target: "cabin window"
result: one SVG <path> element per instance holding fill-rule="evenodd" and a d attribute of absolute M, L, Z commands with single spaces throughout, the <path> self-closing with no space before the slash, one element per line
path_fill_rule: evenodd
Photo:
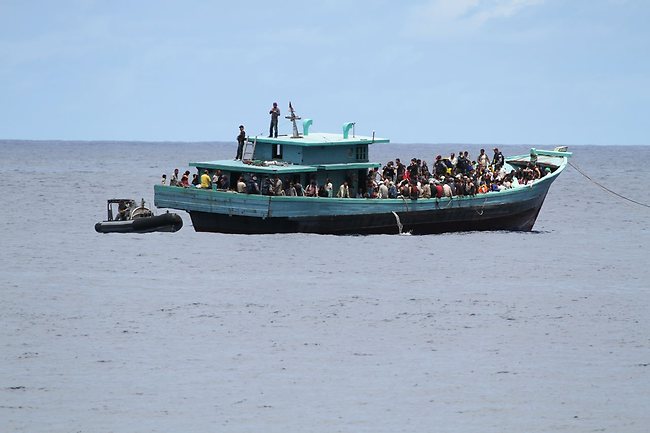
<path fill-rule="evenodd" d="M 367 145 L 360 145 L 356 147 L 356 159 L 359 160 L 363 160 L 363 161 L 367 160 Z"/>
<path fill-rule="evenodd" d="M 273 149 L 272 154 L 272 159 L 282 159 L 282 145 L 280 144 L 274 144 L 272 148 Z"/>

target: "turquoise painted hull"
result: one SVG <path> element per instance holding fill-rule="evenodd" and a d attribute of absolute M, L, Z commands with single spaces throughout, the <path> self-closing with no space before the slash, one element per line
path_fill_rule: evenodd
<path fill-rule="evenodd" d="M 155 185 L 155 206 L 162 208 L 170 208 L 188 211 L 196 231 L 251 234 L 297 232 L 328 234 L 366 234 L 410 232 L 414 234 L 426 234 L 459 231 L 488 230 L 502 230 L 531 231 L 550 186 L 566 166 L 566 158 L 562 158 L 562 162 L 554 172 L 529 185 L 497 192 L 469 196 L 435 199 L 348 199 L 251 195 L 232 192 Z"/>

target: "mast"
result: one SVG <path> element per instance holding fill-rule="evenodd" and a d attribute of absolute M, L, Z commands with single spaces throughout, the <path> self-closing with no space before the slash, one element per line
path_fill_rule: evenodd
<path fill-rule="evenodd" d="M 285 118 L 290 120 L 292 122 L 293 126 L 293 133 L 291 137 L 292 138 L 301 138 L 301 136 L 298 131 L 296 120 L 301 120 L 301 117 L 297 116 L 292 106 L 291 102 L 289 102 L 289 106 L 290 116 L 285 116 Z"/>

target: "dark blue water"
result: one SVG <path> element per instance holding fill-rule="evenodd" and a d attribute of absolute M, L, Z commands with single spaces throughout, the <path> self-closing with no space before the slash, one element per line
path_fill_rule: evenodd
<path fill-rule="evenodd" d="M 533 233 L 472 233 L 425 236 L 338 237 L 301 234 L 248 236 L 195 233 L 186 214 L 181 232 L 140 235 L 99 235 L 93 225 L 105 217 L 105 199 L 124 197 L 153 201 L 153 184 L 177 167 L 185 170 L 188 162 L 234 157 L 235 145 L 214 143 L 151 143 L 9 142 L 0 142 L 0 172 L 4 181 L 0 217 L 0 431 L 22 432 L 313 431 L 393 432 L 397 431 L 526 432 L 646 431 L 650 359 L 649 279 L 650 209 L 624 201 L 600 189 L 569 167 L 552 186 Z M 643 203 L 650 203 L 649 174 L 650 147 L 577 146 L 572 162 L 609 188 Z M 453 145 L 374 145 L 371 160 L 425 158 L 465 149 L 475 156 L 481 146 Z M 529 146 L 500 146 L 505 154 L 528 153 Z"/>

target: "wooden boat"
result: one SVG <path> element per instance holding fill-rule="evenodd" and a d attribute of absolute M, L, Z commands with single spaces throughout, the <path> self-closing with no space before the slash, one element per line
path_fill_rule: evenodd
<path fill-rule="evenodd" d="M 175 232 L 181 229 L 183 224 L 181 217 L 177 214 L 167 212 L 161 215 L 154 215 L 152 211 L 145 206 L 144 199 L 138 207 L 133 199 L 111 199 L 107 201 L 107 220 L 96 223 L 95 230 L 100 233 L 135 233 L 164 232 Z M 113 219 L 115 206 L 118 208 Z"/>
<path fill-rule="evenodd" d="M 388 143 L 389 139 L 354 135 L 354 123 L 345 123 L 342 134 L 314 133 L 308 132 L 312 121 L 307 119 L 303 121 L 303 133 L 298 135 L 295 123 L 293 136 L 267 137 L 247 137 L 243 160 L 221 160 L 189 163 L 200 173 L 211 176 L 216 173 L 229 180 L 223 185 L 215 185 L 210 188 L 184 188 L 175 186 L 155 185 L 154 191 L 156 207 L 184 210 L 189 213 L 196 231 L 247 234 L 282 233 L 357 234 L 393 234 L 405 232 L 420 234 L 483 230 L 531 231 L 534 225 L 550 186 L 567 165 L 570 153 L 563 149 L 548 151 L 532 149 L 530 154 L 506 158 L 504 168 L 509 171 L 533 163 L 544 169 L 545 176 L 528 184 L 503 190 L 474 195 L 424 199 L 399 198 L 389 199 L 319 197 L 270 195 L 253 194 L 235 192 L 240 176 L 247 182 L 255 176 L 261 185 L 275 177 L 304 185 L 312 179 L 321 184 L 330 178 L 336 192 L 341 183 L 348 181 L 353 187 L 363 183 L 369 170 L 382 165 L 368 161 L 368 146 L 374 143 Z"/>

